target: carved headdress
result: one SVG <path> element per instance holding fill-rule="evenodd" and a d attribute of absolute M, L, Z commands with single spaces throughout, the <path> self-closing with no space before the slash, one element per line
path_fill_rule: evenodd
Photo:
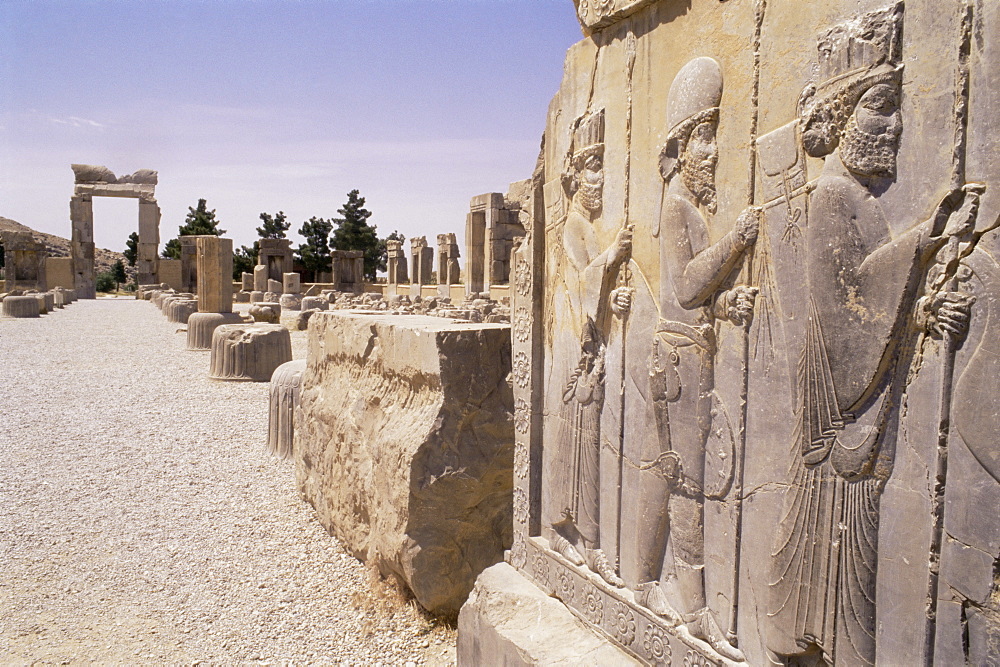
<path fill-rule="evenodd" d="M 583 169 L 588 158 L 592 156 L 603 157 L 604 151 L 605 125 L 605 109 L 585 114 L 574 121 L 570 128 L 572 135 L 572 142 L 566 157 L 566 161 L 562 177 L 562 184 L 567 194 L 572 197 L 579 185 L 577 176 Z"/>
<path fill-rule="evenodd" d="M 803 144 L 807 153 L 814 157 L 824 157 L 837 147 L 841 134 L 862 95 L 873 86 L 884 83 L 900 85 L 903 67 L 901 57 L 903 2 L 897 2 L 892 6 L 865 14 L 849 22 L 835 26 L 819 36 L 817 46 L 820 83 L 807 86 L 800 97 L 798 105 Z"/>
<path fill-rule="evenodd" d="M 661 175 L 666 179 L 674 172 L 692 131 L 701 123 L 717 121 L 723 88 L 723 80 L 721 68 L 713 58 L 700 57 L 692 60 L 683 66 L 674 79 L 669 90 L 667 102 L 667 125 L 669 129 L 664 147 L 661 152 L 660 159 Z"/>

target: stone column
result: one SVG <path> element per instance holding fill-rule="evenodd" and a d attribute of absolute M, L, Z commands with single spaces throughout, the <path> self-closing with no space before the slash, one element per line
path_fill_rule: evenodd
<path fill-rule="evenodd" d="M 158 266 L 159 226 L 161 215 L 160 209 L 154 198 L 140 199 L 139 203 L 138 230 L 138 242 L 136 264 L 136 276 L 138 284 L 154 284 L 160 282 Z"/>
<path fill-rule="evenodd" d="M 197 236 L 196 240 L 197 256 L 197 291 L 200 313 L 232 313 L 232 297 L 233 293 L 232 272 L 233 257 L 232 252 L 233 240 L 214 236 Z"/>
<path fill-rule="evenodd" d="M 75 195 L 70 201 L 71 217 L 71 257 L 73 261 L 74 288 L 79 298 L 95 298 L 96 294 L 94 274 L 94 260 L 95 248 L 93 238 L 93 218 L 92 197 L 88 195 Z"/>
<path fill-rule="evenodd" d="M 183 290 L 187 292 L 196 292 L 198 283 L 197 250 L 196 243 L 198 236 L 190 235 L 178 237 L 181 251 L 181 280 Z"/>

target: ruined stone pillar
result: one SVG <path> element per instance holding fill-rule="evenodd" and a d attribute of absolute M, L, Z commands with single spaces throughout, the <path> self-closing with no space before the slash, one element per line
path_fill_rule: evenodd
<path fill-rule="evenodd" d="M 138 284 L 151 284 L 159 282 L 158 257 L 160 213 L 160 209 L 154 198 L 143 199 L 139 200 L 138 233 L 138 242 L 136 264 L 136 278 Z"/>
<path fill-rule="evenodd" d="M 92 197 L 88 195 L 75 195 L 70 201 L 71 217 L 71 255 L 73 262 L 74 287 L 79 298 L 96 298 L 96 293 L 94 278 L 94 258 L 95 248 L 93 240 L 93 220 Z"/>
<path fill-rule="evenodd" d="M 183 290 L 193 292 L 197 290 L 198 279 L 197 256 L 197 249 L 196 244 L 198 236 L 192 235 L 180 236 L 178 239 L 181 250 L 181 285 Z"/>
<path fill-rule="evenodd" d="M 198 236 L 196 241 L 197 255 L 197 267 L 199 312 L 227 313 L 232 312 L 232 303 L 233 285 L 232 281 L 233 245 L 232 239 L 227 239 L 215 236 Z"/>
<path fill-rule="evenodd" d="M 387 250 L 387 254 L 388 284 L 398 284 L 408 282 L 406 255 L 399 240 L 386 240 Z"/>

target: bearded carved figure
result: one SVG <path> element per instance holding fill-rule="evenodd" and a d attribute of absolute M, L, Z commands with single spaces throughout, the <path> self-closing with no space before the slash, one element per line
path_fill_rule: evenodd
<path fill-rule="evenodd" d="M 825 161 L 809 203 L 808 224 L 804 229 L 804 261 L 807 298 L 797 366 L 796 430 L 789 452 L 788 482 L 781 519 L 772 545 L 768 648 L 777 664 L 811 660 L 840 665 L 875 664 L 876 590 L 880 498 L 894 463 L 899 399 L 904 386 L 910 343 L 921 312 L 924 324 L 964 333 L 972 300 L 958 293 L 939 293 L 932 299 L 919 296 L 929 263 L 949 237 L 966 233 L 978 212 L 978 193 L 962 188 L 949 193 L 929 217 L 894 239 L 878 196 L 896 175 L 896 155 L 903 127 L 899 106 L 902 77 L 898 34 L 902 19 L 902 5 L 869 15 L 820 39 L 820 68 L 827 81 L 807 88 L 800 102 L 799 130 L 804 151 Z M 837 50 L 852 40 L 830 37 L 846 35 L 870 42 L 860 63 Z"/>

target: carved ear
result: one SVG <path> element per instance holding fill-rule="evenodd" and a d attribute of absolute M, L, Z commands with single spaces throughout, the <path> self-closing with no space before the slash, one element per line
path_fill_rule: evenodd
<path fill-rule="evenodd" d="M 662 178 L 666 181 L 673 175 L 678 166 L 680 155 L 683 149 L 683 144 L 678 137 L 671 137 L 666 143 L 659 156 L 659 171 Z"/>

